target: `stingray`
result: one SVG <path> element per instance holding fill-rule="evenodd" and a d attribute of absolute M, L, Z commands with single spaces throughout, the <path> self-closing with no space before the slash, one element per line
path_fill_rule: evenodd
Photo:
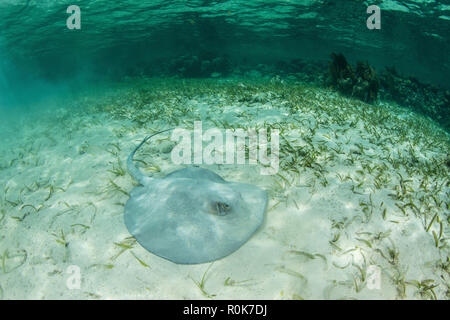
<path fill-rule="evenodd" d="M 124 218 L 127 229 L 146 250 L 158 256 L 179 264 L 198 264 L 214 261 L 227 256 L 239 249 L 259 228 L 263 222 L 268 200 L 267 193 L 254 185 L 227 181 L 211 170 L 193 166 L 174 171 L 162 178 L 153 178 L 143 175 L 133 163 L 133 158 L 137 150 L 153 136 L 172 129 L 168 129 L 146 137 L 130 154 L 127 161 L 127 169 L 131 176 L 140 184 L 131 191 L 130 197 L 125 206 Z"/>

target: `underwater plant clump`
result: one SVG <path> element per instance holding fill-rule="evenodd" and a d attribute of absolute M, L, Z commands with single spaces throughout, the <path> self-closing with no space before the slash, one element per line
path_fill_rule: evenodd
<path fill-rule="evenodd" d="M 330 62 L 329 71 L 332 85 L 343 94 L 356 97 L 361 100 L 368 103 L 376 101 L 378 95 L 379 85 L 379 80 L 375 70 L 366 62 L 357 61 L 356 70 L 349 64 L 343 54 L 332 53 L 331 55 L 332 61 Z"/>
<path fill-rule="evenodd" d="M 357 97 L 363 101 L 368 102 L 374 102 L 377 98 L 379 87 L 379 80 L 377 76 L 376 71 L 369 65 L 367 61 L 363 62 L 359 61 L 357 64 L 355 75 L 356 75 L 356 82 L 353 88 L 352 94 Z"/>

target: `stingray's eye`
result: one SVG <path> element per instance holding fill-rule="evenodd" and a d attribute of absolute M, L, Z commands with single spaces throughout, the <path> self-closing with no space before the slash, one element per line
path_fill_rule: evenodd
<path fill-rule="evenodd" d="M 216 202 L 215 205 L 215 210 L 217 214 L 217 215 L 221 216 L 225 215 L 231 210 L 231 206 L 223 202 Z"/>

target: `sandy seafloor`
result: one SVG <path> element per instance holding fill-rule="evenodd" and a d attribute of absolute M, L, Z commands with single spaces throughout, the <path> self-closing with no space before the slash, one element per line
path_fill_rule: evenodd
<path fill-rule="evenodd" d="M 3 114 L 1 122 L 0 167 L 0 267 L 0 298 L 7 299 L 439 299 L 449 299 L 448 223 L 449 219 L 449 136 L 432 121 L 403 108 L 385 102 L 369 105 L 340 95 L 331 90 L 282 81 L 129 79 L 120 83 L 99 85 L 75 94 L 49 98 L 24 114 Z M 228 180 L 252 183 L 268 191 L 269 205 L 264 225 L 244 246 L 229 256 L 210 264 L 178 265 L 151 254 L 132 239 L 123 222 L 124 205 L 135 182 L 124 172 L 127 155 L 143 137 L 152 132 L 172 126 L 191 128 L 194 120 L 202 120 L 204 128 L 216 127 L 220 128 L 270 126 L 281 130 L 279 175 L 262 176 L 258 166 L 242 165 L 205 166 Z M 159 177 L 181 167 L 170 162 L 171 143 L 167 133 L 150 140 L 137 155 L 137 163 L 146 174 Z M 79 289 L 68 289 L 68 266 L 80 267 L 81 284 Z M 381 272 L 379 287 L 367 284 L 377 269 Z M 202 290 L 195 284 L 201 280 L 206 270 Z"/>

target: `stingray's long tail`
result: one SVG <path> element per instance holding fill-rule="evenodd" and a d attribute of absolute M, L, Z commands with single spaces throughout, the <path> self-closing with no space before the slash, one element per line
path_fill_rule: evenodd
<path fill-rule="evenodd" d="M 133 162 L 133 158 L 137 150 L 145 143 L 151 138 L 154 136 L 167 131 L 173 130 L 175 128 L 172 128 L 157 132 L 151 135 L 146 137 L 130 154 L 128 157 L 127 162 L 127 168 L 130 175 L 137 181 L 141 184 L 144 184 L 144 180 L 148 179 L 150 179 L 140 172 Z"/>

